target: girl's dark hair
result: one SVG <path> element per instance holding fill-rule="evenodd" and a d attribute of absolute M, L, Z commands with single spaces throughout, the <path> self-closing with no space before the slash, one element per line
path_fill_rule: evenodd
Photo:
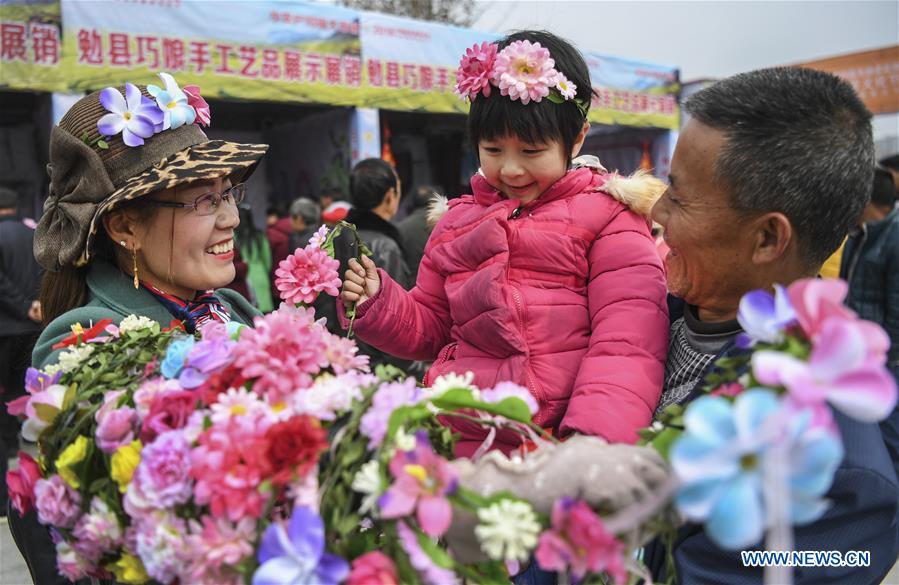
<path fill-rule="evenodd" d="M 481 93 L 472 101 L 468 118 L 468 131 L 473 150 L 478 153 L 478 145 L 481 140 L 493 140 L 507 136 L 516 136 L 523 141 L 534 144 L 560 140 L 569 159 L 576 139 L 586 119 L 572 99 L 560 104 L 545 98 L 538 102 L 531 101 L 527 104 L 501 95 L 498 88 L 492 87 L 490 96 L 485 98 Z M 548 50 L 555 63 L 555 68 L 577 87 L 576 99 L 583 100 L 588 109 L 594 94 L 587 65 L 578 50 L 567 41 L 547 31 L 519 31 L 496 42 L 500 51 L 513 42 L 521 40 L 536 42 Z"/>
<path fill-rule="evenodd" d="M 398 187 L 398 176 L 392 167 L 382 159 L 371 158 L 360 161 L 352 170 L 350 176 L 350 192 L 351 204 L 363 210 L 370 210 L 380 205 L 389 189 Z"/>
<path fill-rule="evenodd" d="M 244 257 L 258 253 L 267 242 L 265 234 L 257 228 L 254 222 L 252 212 L 250 208 L 238 207 L 240 222 L 235 231 L 235 236 L 236 242 Z M 245 251 L 253 250 L 252 254 L 245 254 Z"/>
<path fill-rule="evenodd" d="M 70 310 L 83 306 L 88 300 L 88 288 L 86 282 L 87 275 L 90 269 L 90 264 L 80 267 L 68 265 L 57 271 L 45 271 L 41 281 L 40 299 L 42 314 L 42 322 L 45 327 L 58 317 Z M 117 255 L 122 254 L 109 237 L 102 222 L 99 222 L 98 229 L 93 245 L 93 253 L 90 263 L 103 261 L 119 266 Z M 158 208 L 143 204 L 139 199 L 116 210 L 116 212 L 129 211 L 136 214 L 141 221 L 149 221 Z"/>

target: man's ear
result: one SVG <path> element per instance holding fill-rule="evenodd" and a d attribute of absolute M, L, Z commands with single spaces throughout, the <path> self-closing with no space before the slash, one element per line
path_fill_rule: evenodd
<path fill-rule="evenodd" d="M 752 222 L 754 231 L 753 236 L 754 246 L 752 260 L 756 265 L 773 263 L 781 259 L 789 247 L 793 239 L 793 228 L 788 218 L 780 212 L 772 212 L 761 215 Z"/>
<path fill-rule="evenodd" d="M 590 128 L 589 122 L 585 121 L 582 128 L 577 136 L 576 136 L 571 155 L 573 158 L 577 157 L 583 145 Z"/>
<path fill-rule="evenodd" d="M 115 210 L 103 216 L 103 224 L 109 237 L 117 247 L 121 247 L 128 250 L 138 250 L 141 246 L 140 238 L 141 232 L 138 231 L 139 224 L 136 218 L 124 211 Z"/>

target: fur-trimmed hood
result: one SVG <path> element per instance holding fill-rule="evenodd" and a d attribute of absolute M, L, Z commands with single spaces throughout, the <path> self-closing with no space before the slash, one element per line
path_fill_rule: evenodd
<path fill-rule="evenodd" d="M 583 168 L 591 168 L 596 174 L 605 175 L 605 182 L 596 189 L 608 194 L 635 212 L 649 219 L 653 206 L 667 188 L 666 184 L 646 171 L 639 170 L 629 176 L 622 176 L 615 172 L 609 173 L 602 165 L 597 157 L 590 155 L 585 155 L 572 160 L 572 170 Z M 449 200 L 445 197 L 435 194 L 430 201 L 428 208 L 427 221 L 432 228 L 449 209 Z M 483 176 L 479 169 L 478 173 Z"/>

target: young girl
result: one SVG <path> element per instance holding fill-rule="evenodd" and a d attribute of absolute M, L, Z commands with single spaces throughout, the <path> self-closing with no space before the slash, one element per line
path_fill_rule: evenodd
<path fill-rule="evenodd" d="M 477 150 L 482 169 L 471 180 L 473 193 L 452 201 L 428 241 L 414 290 L 407 293 L 366 257 L 349 263 L 341 299 L 357 303 L 356 331 L 359 338 L 391 354 L 408 359 L 435 360 L 424 382 L 443 374 L 474 372 L 474 384 L 487 389 L 504 380 L 527 386 L 540 406 L 534 422 L 562 436 L 575 432 L 600 436 L 612 442 L 634 442 L 637 429 L 649 424 L 661 391 L 668 338 L 665 276 L 645 219 L 618 200 L 626 200 L 645 213 L 665 186 L 651 177 L 640 175 L 629 179 L 606 173 L 597 162 L 569 166 L 584 142 L 592 90 L 586 63 L 574 47 L 550 33 L 527 31 L 514 34 L 493 45 L 485 43 L 468 50 L 457 73 L 457 92 L 472 100 L 468 123 L 471 142 Z M 452 420 L 453 428 L 462 435 L 457 445 L 458 456 L 471 456 L 485 436 L 480 426 Z M 495 446 L 508 452 L 520 442 L 512 432 L 497 436 Z"/>

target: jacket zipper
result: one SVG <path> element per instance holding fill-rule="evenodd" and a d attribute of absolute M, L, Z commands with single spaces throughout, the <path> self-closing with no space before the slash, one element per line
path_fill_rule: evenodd
<path fill-rule="evenodd" d="M 523 338 L 525 335 L 523 308 L 520 293 L 516 287 L 512 284 L 512 294 L 515 304 L 520 328 Z M 542 392 L 537 389 L 531 377 L 529 365 L 526 364 L 524 370 L 525 384 L 531 394 L 537 398 L 539 402 L 546 402 Z M 529 361 L 529 356 L 525 359 Z"/>
<path fill-rule="evenodd" d="M 422 382 L 427 387 L 430 383 L 430 376 L 435 366 L 442 364 L 449 360 L 455 353 L 455 350 L 458 344 L 457 342 L 451 342 L 444 347 L 438 354 L 437 358 L 428 370 Z"/>

